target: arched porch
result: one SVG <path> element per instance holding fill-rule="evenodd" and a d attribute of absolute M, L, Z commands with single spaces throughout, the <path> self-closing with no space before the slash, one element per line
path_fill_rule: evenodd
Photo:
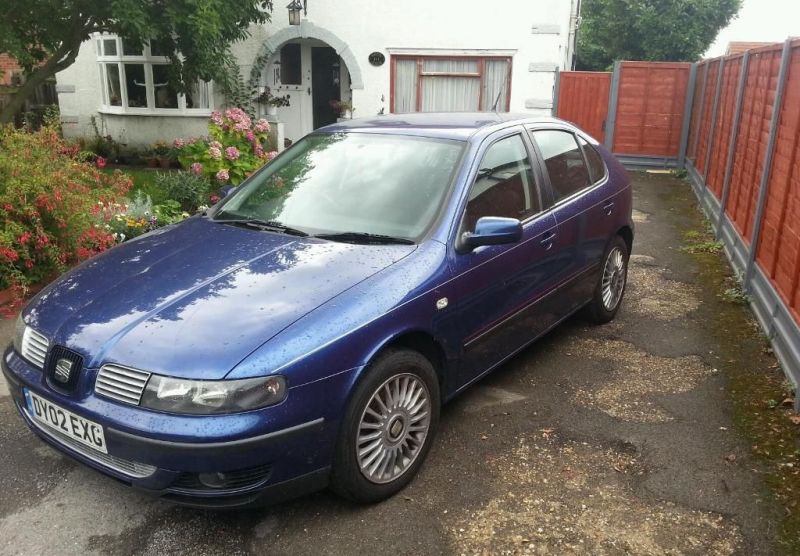
<path fill-rule="evenodd" d="M 331 102 L 352 102 L 352 89 L 363 89 L 362 77 L 358 63 L 347 45 L 334 34 L 307 21 L 303 21 L 300 26 L 292 26 L 281 29 L 263 43 L 253 64 L 253 72 L 260 72 L 259 83 L 262 91 L 268 86 L 272 95 L 287 98 L 290 105 L 277 107 L 269 117 L 283 123 L 285 137 L 294 141 L 315 129 L 335 122 L 338 114 Z M 268 108 L 262 105 L 261 110 L 266 113 Z"/>

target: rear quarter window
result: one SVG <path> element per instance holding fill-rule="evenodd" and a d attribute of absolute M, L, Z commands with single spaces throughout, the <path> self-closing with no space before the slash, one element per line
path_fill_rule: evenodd
<path fill-rule="evenodd" d="M 607 170 L 604 162 L 601 156 L 592 145 L 585 141 L 582 137 L 578 136 L 578 140 L 584 153 L 588 166 L 592 182 L 597 183 L 605 177 Z"/>

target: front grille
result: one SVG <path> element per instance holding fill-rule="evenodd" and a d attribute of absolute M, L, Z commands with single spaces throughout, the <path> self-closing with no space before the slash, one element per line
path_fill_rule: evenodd
<path fill-rule="evenodd" d="M 53 389 L 67 393 L 72 392 L 77 384 L 83 365 L 83 357 L 79 354 L 63 346 L 56 345 L 51 348 L 45 364 L 45 372 L 48 383 Z M 58 369 L 62 366 L 62 370 Z"/>
<path fill-rule="evenodd" d="M 96 393 L 109 398 L 132 405 L 138 405 L 149 377 L 150 373 L 112 364 L 106 364 L 100 370 L 97 376 L 95 386 Z"/>
<path fill-rule="evenodd" d="M 224 485 L 220 488 L 215 489 L 202 484 L 199 480 L 197 474 L 185 472 L 180 475 L 173 483 L 170 488 L 181 491 L 191 491 L 220 492 L 244 489 L 257 486 L 264 483 L 269 478 L 272 468 L 271 464 L 265 464 L 259 466 L 237 470 L 236 471 L 224 472 Z"/>
<path fill-rule="evenodd" d="M 158 469 L 154 466 L 128 460 L 108 454 L 98 452 L 84 445 L 61 432 L 41 424 L 34 419 L 28 413 L 29 419 L 37 429 L 57 443 L 65 446 L 87 458 L 116 471 L 131 478 L 143 478 L 148 477 L 154 473 Z"/>
<path fill-rule="evenodd" d="M 43 370 L 49 346 L 49 342 L 46 337 L 30 327 L 26 327 L 22 337 L 21 348 L 21 355 L 37 367 Z"/>

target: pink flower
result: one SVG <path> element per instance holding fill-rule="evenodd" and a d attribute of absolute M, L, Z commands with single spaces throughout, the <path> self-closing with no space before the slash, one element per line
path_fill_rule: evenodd
<path fill-rule="evenodd" d="M 221 200 L 220 196 L 216 195 L 211 195 L 209 199 L 212 204 L 215 204 Z"/>
<path fill-rule="evenodd" d="M 220 160 L 222 156 L 222 152 L 221 152 L 220 148 L 219 148 L 215 146 L 211 146 L 208 151 L 210 156 L 214 159 L 216 160 Z"/>
<path fill-rule="evenodd" d="M 229 173 L 227 169 L 220 169 L 216 174 L 216 179 L 221 182 L 227 182 L 229 179 Z"/>
<path fill-rule="evenodd" d="M 214 124 L 218 125 L 222 125 L 223 121 L 222 114 L 218 111 L 213 111 L 211 115 L 211 120 Z"/>
<path fill-rule="evenodd" d="M 185 140 L 181 138 L 176 138 L 173 143 L 175 148 L 179 149 L 183 148 L 186 144 Z"/>
<path fill-rule="evenodd" d="M 248 130 L 245 136 L 248 141 L 253 142 L 255 139 L 255 135 L 252 130 Z"/>
<path fill-rule="evenodd" d="M 238 149 L 234 146 L 230 146 L 225 149 L 225 156 L 227 159 L 232 161 L 237 159 L 240 157 L 240 153 Z"/>
<path fill-rule="evenodd" d="M 224 114 L 225 118 L 229 120 L 233 123 L 233 129 L 238 132 L 243 132 L 249 130 L 251 126 L 251 120 L 247 113 L 238 108 L 231 108 L 226 110 Z"/>
<path fill-rule="evenodd" d="M 95 161 L 96 166 L 99 168 L 103 168 L 106 166 L 107 162 L 105 158 L 98 156 Z"/>
<path fill-rule="evenodd" d="M 192 163 L 190 168 L 191 172 L 198 175 L 202 174 L 203 169 L 203 165 L 198 162 Z"/>
<path fill-rule="evenodd" d="M 221 150 L 222 148 L 222 143 L 219 143 L 221 142 L 214 140 L 216 141 L 211 141 L 209 144 L 210 147 L 215 147 Z"/>
<path fill-rule="evenodd" d="M 264 133 L 269 132 L 271 128 L 269 123 L 265 118 L 260 118 L 255 124 L 253 129 L 258 133 Z"/>
<path fill-rule="evenodd" d="M 267 158 L 270 160 L 274 160 L 278 155 L 279 153 L 276 151 L 272 151 L 267 154 Z"/>
<path fill-rule="evenodd" d="M 262 157 L 263 154 L 264 156 L 264 151 L 262 145 L 259 143 L 255 143 L 253 148 L 254 152 L 254 154 L 258 157 Z"/>

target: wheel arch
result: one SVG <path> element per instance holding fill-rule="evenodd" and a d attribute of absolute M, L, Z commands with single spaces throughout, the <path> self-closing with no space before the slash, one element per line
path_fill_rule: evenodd
<path fill-rule="evenodd" d="M 395 334 L 387 338 L 370 354 L 364 367 L 365 371 L 369 368 L 370 364 L 387 351 L 391 349 L 411 349 L 423 355 L 433 366 L 439 381 L 440 390 L 444 399 L 446 394 L 445 390 L 447 373 L 449 368 L 447 355 L 443 345 L 428 331 L 420 329 L 410 329 Z"/>
<path fill-rule="evenodd" d="M 625 225 L 618 230 L 616 235 L 620 236 L 625 241 L 628 253 L 629 256 L 632 252 L 633 236 L 633 229 L 629 225 Z"/>

